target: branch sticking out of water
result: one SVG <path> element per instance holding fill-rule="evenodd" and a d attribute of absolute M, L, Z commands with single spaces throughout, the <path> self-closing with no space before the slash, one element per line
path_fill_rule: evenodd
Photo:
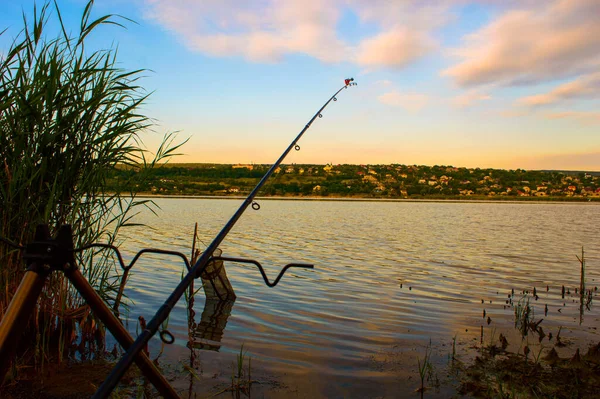
<path fill-rule="evenodd" d="M 581 253 L 581 258 L 576 255 L 577 258 L 580 263 L 580 284 L 579 288 L 580 300 L 580 319 L 579 324 L 581 325 L 583 322 L 584 307 L 585 295 L 586 297 L 585 288 L 585 262 L 584 249 L 582 246 Z"/>

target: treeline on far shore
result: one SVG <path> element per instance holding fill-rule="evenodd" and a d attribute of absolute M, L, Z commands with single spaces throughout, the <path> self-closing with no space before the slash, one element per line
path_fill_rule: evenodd
<path fill-rule="evenodd" d="M 512 170 L 393 164 L 389 165 L 330 165 L 293 164 L 280 166 L 262 189 L 260 196 L 302 197 L 381 198 L 443 199 L 550 200 L 600 201 L 600 172 L 572 171 L 539 171 L 518 169 Z M 139 193 L 161 195 L 196 196 L 238 196 L 248 194 L 269 169 L 270 165 L 258 164 L 193 164 L 173 163 L 160 166 L 145 174 L 143 179 L 138 179 L 138 170 L 120 167 L 113 171 L 107 181 L 107 191 L 124 191 L 133 190 Z"/>

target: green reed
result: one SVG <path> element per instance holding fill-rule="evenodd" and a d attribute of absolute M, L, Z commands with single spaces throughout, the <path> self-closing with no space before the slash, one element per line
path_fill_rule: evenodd
<path fill-rule="evenodd" d="M 429 344 L 427 345 L 423 359 L 417 358 L 418 365 L 418 369 L 420 380 L 420 386 L 417 390 L 417 392 L 421 393 L 421 397 L 423 394 L 428 388 L 425 384 L 425 380 L 434 382 L 434 385 L 439 386 L 439 381 L 435 372 L 433 364 L 431 361 L 432 349 L 432 343 L 430 338 Z"/>
<path fill-rule="evenodd" d="M 136 187 L 159 161 L 165 162 L 181 144 L 174 144 L 174 134 L 167 134 L 155 155 L 149 157 L 138 134 L 151 128 L 153 121 L 139 112 L 148 95 L 138 83 L 144 70 L 127 71 L 117 66 L 116 49 L 94 50 L 86 44 L 91 34 L 102 25 L 122 25 L 127 19 L 114 14 L 91 19 L 93 1 L 88 1 L 82 14 L 80 25 L 74 29 L 64 25 L 57 3 L 34 7 L 32 19 L 23 14 L 23 28 L 7 51 L 0 54 L 0 236 L 21 244 L 30 242 L 37 224 L 46 223 L 54 234 L 61 224 L 72 224 L 76 247 L 95 242 L 118 244 L 117 236 L 120 229 L 134 224 L 132 218 L 140 207 L 152 207 L 152 202 L 135 198 Z M 55 272 L 46 284 L 29 329 L 30 342 L 37 342 L 35 350 L 42 363 L 52 342 L 66 348 L 77 336 L 90 339 L 103 337 L 103 329 L 88 307 L 61 274 Z M 106 302 L 114 301 L 118 287 L 120 270 L 115 270 L 113 259 L 101 251 L 90 250 L 79 256 L 78 261 L 85 276 Z M 0 318 L 3 314 L 25 270 L 20 252 L 0 243 Z M 122 183 L 119 192 L 107 192 L 104 185 L 118 165 L 131 171 L 130 178 Z M 51 20 L 61 31 L 51 39 L 46 31 Z"/>
<path fill-rule="evenodd" d="M 239 354 L 236 355 L 236 363 L 232 364 L 231 386 L 229 390 L 237 397 L 240 397 L 240 393 L 242 393 L 249 396 L 253 381 L 251 377 L 251 357 L 247 355 L 247 351 L 244 351 L 244 345 L 242 343 Z M 246 358 L 248 358 L 248 365 L 247 372 L 244 368 L 244 363 Z"/>
<path fill-rule="evenodd" d="M 528 294 L 525 294 L 518 302 L 514 308 L 515 320 L 515 328 L 519 330 L 523 338 L 527 336 L 529 329 L 530 324 L 533 319 L 533 308 L 530 306 Z"/>

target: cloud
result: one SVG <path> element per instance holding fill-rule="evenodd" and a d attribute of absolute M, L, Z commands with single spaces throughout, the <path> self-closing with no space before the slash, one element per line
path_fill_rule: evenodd
<path fill-rule="evenodd" d="M 506 12 L 500 17 L 478 31 L 467 36 L 462 47 L 451 52 L 463 60 L 459 63 L 443 71 L 443 75 L 452 77 L 460 86 L 474 86 L 491 83 L 497 83 L 505 85 L 518 85 L 535 83 L 573 76 L 595 70 L 600 66 L 600 24 L 597 19 L 600 14 L 600 0 L 555 0 L 551 2 L 542 2 L 537 6 L 533 5 L 528 9 L 514 9 Z"/>
<path fill-rule="evenodd" d="M 320 0 L 265 0 L 258 2 L 241 2 L 233 0 L 145 0 L 146 8 L 145 15 L 176 35 L 191 49 L 216 57 L 242 57 L 250 61 L 270 63 L 277 62 L 290 54 L 305 54 L 326 63 L 349 62 L 368 68 L 400 68 L 422 57 L 436 47 L 435 41 L 430 34 L 432 29 L 444 23 L 448 6 L 425 6 L 418 0 L 392 2 L 377 0 L 333 0 L 324 2 Z M 341 37 L 337 27 L 343 13 L 349 9 L 364 23 L 373 23 L 378 30 L 369 37 L 362 37 L 355 44 Z"/>
<path fill-rule="evenodd" d="M 432 34 L 434 30 L 446 24 L 450 19 L 449 8 L 453 1 L 427 2 L 419 0 L 389 1 L 385 0 L 348 0 L 349 5 L 363 22 L 376 24 L 381 28 L 380 32 L 371 37 L 363 38 L 355 48 L 356 56 L 353 61 L 363 67 L 384 67 L 396 69 L 401 68 L 423 57 L 439 47 L 437 42 Z"/>
<path fill-rule="evenodd" d="M 566 83 L 559 86 L 545 94 L 534 95 L 522 98 L 517 102 L 520 104 L 530 106 L 541 106 L 548 105 L 568 100 L 586 98 L 600 98 L 600 72 L 596 72 L 588 75 L 583 76 L 571 82 Z"/>
<path fill-rule="evenodd" d="M 403 108 L 411 112 L 417 112 L 426 106 L 429 99 L 427 95 L 416 93 L 408 93 L 404 94 L 394 90 L 395 91 L 388 92 L 377 97 L 378 101 L 382 103 L 390 106 L 399 107 Z"/>
<path fill-rule="evenodd" d="M 359 45 L 357 49 L 356 63 L 362 66 L 371 67 L 380 67 L 401 68 L 430 52 L 435 46 L 434 41 L 425 34 L 421 32 L 416 32 L 401 28 L 395 28 L 395 29 L 382 33 L 374 37 L 363 40 Z"/>
<path fill-rule="evenodd" d="M 471 90 L 463 94 L 453 98 L 452 103 L 457 107 L 461 108 L 465 108 L 475 104 L 477 102 L 491 99 L 492 97 L 489 95 L 476 90 Z"/>
<path fill-rule="evenodd" d="M 566 111 L 562 112 L 548 113 L 544 116 L 549 119 L 574 119 L 583 123 L 588 124 L 600 124 L 600 112 L 590 111 Z"/>
<path fill-rule="evenodd" d="M 334 27 L 341 11 L 336 7 L 316 0 L 290 1 L 273 0 L 262 3 L 238 2 L 233 0 L 215 1 L 171 0 L 146 0 L 148 7 L 146 15 L 182 38 L 187 45 L 193 49 L 217 57 L 241 56 L 253 62 L 278 62 L 285 54 L 304 53 L 325 62 L 334 62 L 347 58 L 348 46 L 338 38 Z"/>

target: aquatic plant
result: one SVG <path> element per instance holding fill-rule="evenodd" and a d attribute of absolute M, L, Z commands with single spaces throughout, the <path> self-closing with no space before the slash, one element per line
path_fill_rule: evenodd
<path fill-rule="evenodd" d="M 240 392 L 250 397 L 250 392 L 252 385 L 255 381 L 251 379 L 251 357 L 248 356 L 248 366 L 247 373 L 244 369 L 244 362 L 247 356 L 247 351 L 244 351 L 244 345 L 242 343 L 239 354 L 236 355 L 236 362 L 232 364 L 231 386 L 212 395 L 209 397 L 214 397 L 228 391 L 232 392 L 238 399 L 240 396 Z M 244 378 L 246 374 L 247 378 Z"/>
<path fill-rule="evenodd" d="M 581 257 L 575 255 L 580 263 L 580 284 L 579 288 L 580 302 L 580 324 L 584 323 L 583 322 L 584 311 L 587 309 L 589 312 L 591 309 L 591 305 L 593 298 L 593 293 L 592 289 L 588 290 L 586 288 L 585 280 L 586 266 L 584 249 L 582 246 L 581 253 Z"/>
<path fill-rule="evenodd" d="M 151 206 L 151 202 L 136 199 L 136 185 L 142 182 L 150 169 L 174 155 L 179 145 L 174 145 L 174 134 L 167 134 L 155 155 L 149 157 L 138 134 L 153 127 L 151 120 L 140 113 L 140 108 L 149 95 L 139 86 L 142 70 L 128 71 L 117 67 L 115 49 L 94 50 L 86 45 L 91 34 L 102 25 L 121 25 L 128 19 L 115 15 L 106 15 L 95 19 L 91 18 L 93 2 L 88 0 L 74 37 L 69 34 L 72 28 L 65 26 L 57 2 L 52 10 L 49 3 L 33 10 L 33 19 L 23 16 L 24 27 L 7 51 L 0 54 L 0 186 L 0 236 L 20 244 L 30 242 L 37 224 L 48 224 L 54 234 L 62 223 L 73 226 L 76 248 L 94 242 L 115 244 L 120 228 L 134 224 L 132 218 L 140 206 Z M 54 273 L 47 282 L 29 330 L 30 342 L 35 342 L 39 361 L 43 363 L 47 357 L 49 348 L 59 346 L 59 360 L 63 350 L 78 336 L 103 340 L 103 328 L 62 274 Z M 115 270 L 111 257 L 98 250 L 89 250 L 77 256 L 83 274 L 106 302 L 113 302 L 117 293 L 120 270 Z M 0 242 L 0 318 L 3 314 L 24 272 L 21 253 Z M 129 176 L 115 193 L 107 191 L 104 183 L 117 167 L 128 169 Z M 46 31 L 50 20 L 61 29 L 55 38 L 49 38 Z"/>
<path fill-rule="evenodd" d="M 547 398 L 560 397 L 595 398 L 600 381 L 599 367 L 597 362 L 600 344 L 596 344 L 588 349 L 586 355 L 581 355 L 579 347 L 571 358 L 560 358 L 554 347 L 550 349 L 545 357 L 541 355 L 545 348 L 540 347 L 538 352 L 528 358 L 519 353 L 505 352 L 503 356 L 495 356 L 491 353 L 483 353 L 481 357 L 477 357 L 474 362 L 462 370 L 461 381 L 458 392 L 463 395 L 486 398 L 496 397 L 501 398 Z"/>
<path fill-rule="evenodd" d="M 532 310 L 531 306 L 529 304 L 529 299 L 527 295 L 524 295 L 518 302 L 514 308 L 515 320 L 515 326 L 521 333 L 522 337 L 526 336 L 528 332 L 528 328 L 527 327 L 529 323 Z"/>
<path fill-rule="evenodd" d="M 452 340 L 452 351 L 451 360 L 454 361 L 456 360 L 456 345 L 457 335 L 459 334 L 455 334 Z"/>
<path fill-rule="evenodd" d="M 239 354 L 236 355 L 236 363 L 234 368 L 236 372 L 234 376 L 232 376 L 232 388 L 237 387 L 238 389 L 242 385 L 241 383 L 244 373 L 244 362 L 246 355 L 247 351 L 244 353 L 244 344 L 242 344 L 240 350 Z M 237 381 L 234 385 L 234 377 Z M 249 361 L 250 363 L 250 358 Z"/>
<path fill-rule="evenodd" d="M 425 380 L 434 382 L 435 385 L 439 385 L 439 382 L 435 373 L 433 365 L 431 361 L 432 344 L 430 340 L 425 350 L 425 352 L 422 362 L 420 358 L 417 358 L 418 365 L 418 369 L 420 380 L 420 387 L 416 390 L 422 394 L 428 389 L 425 385 Z"/>
<path fill-rule="evenodd" d="M 527 291 L 514 307 L 515 321 L 514 327 L 520 332 L 523 339 L 527 336 L 530 331 L 538 334 L 540 342 L 546 335 L 540 325 L 544 319 L 535 320 L 533 307 L 529 304 L 529 295 Z"/>

